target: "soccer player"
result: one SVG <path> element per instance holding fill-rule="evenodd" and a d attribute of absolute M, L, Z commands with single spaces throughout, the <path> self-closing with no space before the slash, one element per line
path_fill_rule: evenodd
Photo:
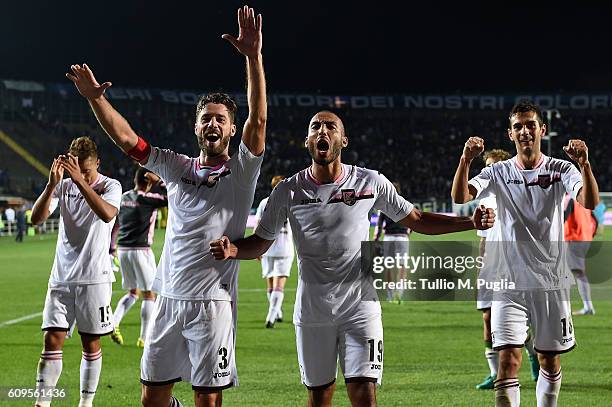
<path fill-rule="evenodd" d="M 579 165 L 580 173 L 571 162 L 545 156 L 541 151 L 541 140 L 547 131 L 539 107 L 528 101 L 520 101 L 510 110 L 508 136 L 515 144 L 517 155 L 509 160 L 501 161 L 483 169 L 480 174 L 468 181 L 469 165 L 484 149 L 484 140 L 474 136 L 466 142 L 453 182 L 452 197 L 455 203 L 465 203 L 493 192 L 497 201 L 497 218 L 501 238 L 495 255 L 486 257 L 496 261 L 503 277 L 515 284 L 516 290 L 506 290 L 493 300 L 491 314 L 491 328 L 494 349 L 499 350 L 499 368 L 495 388 L 497 406 L 518 406 L 520 402 L 518 372 L 521 362 L 521 349 L 527 337 L 529 323 L 535 331 L 534 343 L 541 366 L 536 388 L 537 406 L 555 406 L 561 384 L 560 354 L 571 350 L 576 345 L 567 290 L 570 275 L 566 271 L 563 236 L 563 198 L 565 191 L 588 208 L 593 208 L 598 202 L 598 188 L 589 163 L 587 146 L 582 140 L 570 140 L 564 150 L 569 157 Z"/>
<path fill-rule="evenodd" d="M 123 194 L 118 220 L 119 225 L 118 240 L 118 255 L 122 277 L 122 288 L 129 290 L 119 301 L 115 311 L 115 327 L 110 337 L 115 343 L 123 345 L 123 338 L 119 326 L 122 319 L 134 304 L 142 291 L 143 300 L 141 306 L 141 324 L 140 335 L 136 343 L 137 347 L 144 347 L 148 325 L 152 313 L 155 297 L 151 290 L 156 270 L 155 257 L 151 249 L 158 208 L 167 206 L 167 197 L 165 187 L 160 186 L 160 177 L 140 166 L 135 173 L 134 180 L 135 188 Z"/>
<path fill-rule="evenodd" d="M 311 166 L 283 181 L 273 191 L 255 233 L 247 238 L 232 242 L 228 235 L 211 243 L 211 252 L 219 259 L 252 259 L 264 253 L 279 236 L 288 217 L 297 251 L 299 276 L 293 320 L 296 331 L 298 360 L 302 379 L 308 390 L 309 406 L 330 406 L 335 386 L 338 360 L 344 374 L 349 397 L 353 406 L 374 406 L 376 402 L 376 383 L 381 383 L 383 364 L 383 333 L 380 307 L 371 278 L 361 274 L 361 242 L 369 239 L 369 213 L 374 208 L 388 214 L 392 220 L 421 233 L 438 234 L 490 227 L 494 218 L 493 211 L 477 209 L 473 218 L 448 216 L 420 212 L 398 194 L 391 182 L 377 171 L 346 165 L 341 162 L 341 151 L 349 144 L 342 121 L 336 114 L 323 110 L 310 119 L 305 145 L 312 159 Z"/>
<path fill-rule="evenodd" d="M 382 236 L 384 242 L 388 242 L 383 245 L 385 250 L 384 255 L 388 257 L 394 257 L 399 254 L 401 256 L 409 253 L 409 237 L 411 230 L 402 224 L 395 222 L 381 211 L 378 211 L 378 218 L 374 233 L 374 241 L 379 241 Z M 406 276 L 406 271 L 404 267 L 400 267 L 396 269 L 387 269 L 387 281 L 402 281 Z M 387 288 L 387 300 L 390 301 L 396 300 L 398 304 L 401 303 L 404 291 L 403 287 L 392 290 Z M 392 182 L 398 194 L 400 193 L 400 184 L 397 182 Z"/>
<path fill-rule="evenodd" d="M 294 249 L 292 235 L 289 223 L 285 221 L 284 225 L 280 232 L 279 236 L 272 245 L 261 257 L 262 277 L 266 279 L 269 307 L 266 319 L 266 328 L 273 328 L 276 322 L 282 322 L 282 306 L 284 298 L 284 288 L 288 277 L 289 277 L 294 258 Z M 256 212 L 256 221 L 259 223 L 267 204 L 269 197 L 265 197 L 260 203 Z M 273 190 L 285 177 L 277 175 L 272 178 L 271 185 Z"/>
<path fill-rule="evenodd" d="M 223 35 L 246 59 L 248 114 L 238 151 L 230 158 L 228 149 L 230 140 L 236 133 L 235 117 L 237 105 L 228 95 L 216 93 L 203 96 L 197 104 L 195 131 L 201 155 L 194 158 L 152 146 L 133 131 L 127 122 L 110 104 L 103 94 L 111 82 L 99 84 L 88 66 L 73 65 L 67 75 L 75 84 L 82 96 L 86 98 L 105 132 L 128 155 L 161 177 L 168 190 L 169 217 L 164 246 L 153 288 L 158 294 L 141 362 L 142 402 L 144 406 L 159 406 L 178 405 L 172 394 L 173 383 L 184 380 L 192 384 L 196 406 L 219 406 L 222 402 L 222 390 L 237 384 L 235 361 L 235 309 L 238 261 L 219 263 L 208 250 L 210 241 L 222 235 L 230 235 L 235 239 L 243 237 L 264 153 L 267 110 L 264 72 L 261 52 L 262 42 L 262 16 L 254 14 L 254 10 L 246 6 L 238 10 L 239 36 Z"/>
<path fill-rule="evenodd" d="M 80 407 L 91 406 L 96 393 L 102 365 L 102 353 L 100 345 L 100 336 L 110 334 L 113 329 L 113 317 L 111 307 L 112 285 L 114 278 L 107 255 L 111 232 L 119 207 L 121 196 L 120 182 L 98 173 L 99 161 L 96 144 L 86 136 L 72 140 L 68 154 L 60 156 L 53 161 L 46 187 L 34 205 L 32 213 L 32 224 L 43 223 L 58 205 L 60 209 L 60 225 L 54 262 L 49 281 L 43 314 L 44 348 L 38 365 L 36 385 L 41 394 L 36 401 L 36 406 L 45 407 L 50 405 L 51 399 L 47 396 L 55 387 L 62 370 L 62 350 L 66 334 L 71 323 L 76 320 L 83 350 L 80 371 Z M 68 175 L 69 179 L 63 179 L 64 172 Z"/>
<path fill-rule="evenodd" d="M 566 197 L 564 216 L 565 220 L 564 227 L 564 237 L 567 242 L 568 248 L 567 257 L 568 265 L 572 272 L 575 278 L 580 296 L 583 302 L 583 308 L 577 311 L 573 312 L 573 315 L 594 315 L 595 311 L 591 297 L 591 290 L 589 281 L 586 272 L 586 256 L 594 236 L 597 231 L 597 221 L 592 211 L 585 208 L 569 196 Z"/>

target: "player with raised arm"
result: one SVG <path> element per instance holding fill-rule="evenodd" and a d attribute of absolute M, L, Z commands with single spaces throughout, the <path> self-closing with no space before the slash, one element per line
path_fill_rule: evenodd
<path fill-rule="evenodd" d="M 227 235 L 211 243 L 211 252 L 219 259 L 252 259 L 264 253 L 278 237 L 288 217 L 297 249 L 299 278 L 293 320 L 296 329 L 297 351 L 302 380 L 308 390 L 309 406 L 330 406 L 334 392 L 338 361 L 344 374 L 348 394 L 353 406 L 376 406 L 376 383 L 381 383 L 383 364 L 383 334 L 380 304 L 370 277 L 363 277 L 361 267 L 361 242 L 369 240 L 369 214 L 372 209 L 381 210 L 395 220 L 419 233 L 438 234 L 490 227 L 494 218 L 493 211 L 477 209 L 473 218 L 448 216 L 420 212 L 398 194 L 391 182 L 376 171 L 341 163 L 341 150 L 349 144 L 343 124 L 337 115 L 328 111 L 320 111 L 310 121 L 305 144 L 312 159 L 311 166 L 283 181 L 272 192 L 261 220 L 254 234 L 245 239 L 233 241 Z"/>
<path fill-rule="evenodd" d="M 522 356 L 521 349 L 527 337 L 529 323 L 535 331 L 534 345 L 541 365 L 536 388 L 537 406 L 556 406 L 561 383 L 560 354 L 571 350 L 575 344 L 569 299 L 567 295 L 570 278 L 565 262 L 563 235 L 563 198 L 566 192 L 586 207 L 593 208 L 598 202 L 598 187 L 591 169 L 586 144 L 580 140 L 570 140 L 564 150 L 569 157 L 578 164 L 580 171 L 570 162 L 546 156 L 540 151 L 541 140 L 547 131 L 539 107 L 528 101 L 521 101 L 510 110 L 508 136 L 515 144 L 517 155 L 509 160 L 501 161 L 483 169 L 480 174 L 468 181 L 469 165 L 484 149 L 484 140 L 474 136 L 466 142 L 452 186 L 452 197 L 455 203 L 464 203 L 492 193 L 496 196 L 500 239 L 495 256 L 486 256 L 485 268 L 489 259 L 495 259 L 500 276 L 514 283 L 516 290 L 502 292 L 493 302 L 491 313 L 491 328 L 494 349 L 499 350 L 499 366 L 495 389 L 496 406 L 518 406 L 520 402 L 518 374 Z"/>
<path fill-rule="evenodd" d="M 261 257 L 262 277 L 266 279 L 268 301 L 269 305 L 268 312 L 266 316 L 266 328 L 273 328 L 276 322 L 282 322 L 282 306 L 284 298 L 284 289 L 287 278 L 289 277 L 294 258 L 294 246 L 290 227 L 287 220 L 280 234 L 273 244 Z M 269 197 L 265 197 L 259 204 L 256 213 L 256 221 L 258 225 L 268 201 Z M 285 177 L 277 175 L 272 178 L 271 185 L 273 190 Z"/>
<path fill-rule="evenodd" d="M 121 200 L 121 206 L 118 218 L 119 228 L 117 242 L 118 246 L 117 250 L 122 278 L 122 288 L 129 290 L 118 302 L 115 312 L 115 328 L 110 338 L 116 343 L 122 345 L 123 339 L 119 326 L 122 319 L 134 304 L 142 291 L 140 336 L 136 342 L 137 347 L 144 347 L 148 325 L 154 307 L 155 293 L 151 292 L 156 269 L 155 257 L 151 248 L 158 209 L 167 206 L 167 193 L 158 176 L 143 167 L 139 167 L 135 172 L 134 181 L 135 187 L 131 190 L 124 193 Z"/>
<path fill-rule="evenodd" d="M 184 379 L 192 384 L 196 406 L 221 406 L 222 390 L 238 384 L 235 363 L 235 304 L 239 261 L 221 263 L 215 260 L 208 249 L 211 241 L 221 235 L 229 235 L 236 239 L 243 237 L 264 153 L 267 110 L 264 72 L 261 52 L 262 42 L 262 17 L 246 6 L 238 10 L 239 36 L 223 35 L 246 59 L 248 114 L 238 151 L 230 158 L 228 149 L 230 140 L 236 133 L 235 115 L 236 103 L 228 95 L 215 93 L 204 96 L 197 103 L 195 129 L 201 155 L 194 158 L 152 146 L 133 131 L 125 119 L 114 109 L 103 95 L 110 83 L 98 84 L 88 66 L 73 65 L 69 77 L 89 103 L 103 129 L 124 152 L 161 177 L 168 189 L 169 217 L 164 246 L 153 288 L 158 294 L 141 363 L 142 401 L 144 406 L 180 405 L 172 395 L 173 383 Z"/>
<path fill-rule="evenodd" d="M 100 163 L 95 143 L 87 137 L 80 137 L 72 141 L 67 155 L 61 155 L 53 161 L 46 187 L 33 206 L 32 224 L 41 224 L 58 206 L 60 210 L 60 223 L 54 263 L 49 281 L 43 314 L 44 347 L 38 366 L 36 386 L 39 393 L 35 406 L 48 407 L 52 401 L 47 395 L 54 389 L 62 371 L 62 348 L 71 323 L 76 320 L 83 350 L 80 371 L 80 407 L 91 406 L 97 390 L 102 364 L 102 354 L 99 337 L 113 332 L 113 317 L 111 307 L 112 285 L 114 277 L 108 257 L 112 229 L 119 207 L 121 196 L 121 186 L 119 182 L 97 172 Z M 64 174 L 68 175 L 69 179 L 63 179 Z"/>

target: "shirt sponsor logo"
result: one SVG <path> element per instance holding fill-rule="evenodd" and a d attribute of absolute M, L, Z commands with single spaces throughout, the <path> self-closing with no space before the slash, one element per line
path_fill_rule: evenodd
<path fill-rule="evenodd" d="M 196 182 L 194 180 L 183 177 L 181 177 L 181 181 L 186 184 L 191 185 L 196 185 Z"/>
<path fill-rule="evenodd" d="M 302 199 L 300 203 L 301 205 L 312 204 L 320 203 L 322 202 L 320 198 L 311 198 L 307 199 Z"/>
<path fill-rule="evenodd" d="M 506 181 L 506 184 L 513 184 L 517 185 L 522 184 L 525 182 L 522 180 L 510 179 Z"/>
<path fill-rule="evenodd" d="M 213 378 L 216 378 L 214 379 L 230 376 L 230 372 L 226 371 L 227 372 L 214 372 L 213 374 Z"/>

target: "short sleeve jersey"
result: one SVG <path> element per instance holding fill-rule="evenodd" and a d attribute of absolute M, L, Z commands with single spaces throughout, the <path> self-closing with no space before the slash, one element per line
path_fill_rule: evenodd
<path fill-rule="evenodd" d="M 380 305 L 376 299 L 376 293 L 371 282 L 365 281 L 361 269 L 361 242 L 369 240 L 369 214 L 372 209 L 381 210 L 395 221 L 401 220 L 412 211 L 413 205 L 400 196 L 391 182 L 377 171 L 343 164 L 341 176 L 333 183 L 319 184 L 308 168 L 279 183 L 272 193 L 255 233 L 263 239 L 272 240 L 278 238 L 285 219 L 289 219 L 297 251 L 299 276 L 293 320 L 296 325 L 311 326 L 336 324 L 351 321 L 367 319 L 380 314 Z"/>
<path fill-rule="evenodd" d="M 294 250 L 293 239 L 290 225 L 287 219 L 286 219 L 277 237 L 274 242 L 263 256 L 278 257 L 294 257 Z M 257 223 L 259 222 L 269 199 L 269 197 L 265 197 L 260 203 L 257 209 L 256 214 Z"/>
<path fill-rule="evenodd" d="M 232 300 L 235 296 L 239 260 L 216 261 L 210 252 L 210 242 L 224 235 L 233 240 L 244 237 L 246 224 L 253 200 L 255 187 L 264 155 L 254 156 L 241 141 L 237 152 L 227 161 L 215 167 L 201 166 L 198 157 L 193 158 L 168 150 L 152 147 L 148 160 L 143 166 L 159 175 L 166 185 L 169 211 L 164 247 L 159 263 L 153 289 L 170 298 L 185 300 Z"/>
<path fill-rule="evenodd" d="M 582 178 L 580 173 L 572 163 L 543 155 L 533 169 L 525 169 L 515 157 L 494 164 L 483 169 L 480 174 L 468 181 L 477 191 L 476 198 L 494 194 L 497 202 L 496 221 L 499 225 L 500 254 L 496 257 L 499 262 L 499 269 L 504 273 L 503 277 L 516 284 L 516 289 L 557 289 L 569 286 L 571 279 L 570 272 L 566 269 L 563 230 L 563 199 L 566 192 L 575 198 L 582 187 Z"/>
<path fill-rule="evenodd" d="M 111 238 L 111 234 L 115 219 L 110 222 L 106 223 L 96 215 L 84 198 L 81 192 L 71 179 L 63 179 L 54 189 L 52 207 L 57 206 L 60 211 L 60 222 L 55 257 L 50 278 L 50 283 L 57 284 L 90 284 L 110 282 L 115 281 L 108 255 Z M 100 174 L 90 187 L 107 202 L 119 210 L 122 191 L 119 181 Z"/>

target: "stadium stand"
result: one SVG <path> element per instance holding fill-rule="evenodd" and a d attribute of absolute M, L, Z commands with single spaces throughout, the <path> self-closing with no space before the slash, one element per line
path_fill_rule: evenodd
<path fill-rule="evenodd" d="M 349 143 L 343 160 L 348 163 L 378 169 L 390 179 L 399 181 L 404 195 L 413 200 L 435 199 L 450 202 L 450 188 L 457 160 L 464 142 L 470 136 L 476 134 L 485 139 L 487 148 L 513 148 L 506 136 L 506 110 L 480 109 L 435 109 L 395 107 L 379 108 L 351 108 L 341 105 L 337 110 L 345 122 Z M 84 100 L 77 95 L 71 84 L 41 84 L 30 82 L 3 81 L 0 85 L 0 128 L 47 167 L 53 157 L 62 152 L 72 138 L 87 134 L 98 143 L 102 162 L 101 171 L 121 181 L 125 188 L 131 188 L 132 162 L 117 152 L 102 132 Z M 192 132 L 197 94 L 189 92 L 136 89 L 116 89 L 109 96 L 113 104 L 128 120 L 136 131 L 154 144 L 190 155 L 197 154 L 197 144 Z M 291 105 L 270 106 L 266 155 L 256 192 L 255 203 L 270 193 L 269 180 L 275 174 L 292 174 L 309 165 L 309 157 L 303 146 L 309 117 L 320 108 Z M 598 180 L 602 191 L 612 190 L 612 168 L 607 159 L 611 153 L 606 129 L 612 128 L 612 116 L 608 108 L 586 110 L 560 110 L 561 116 L 552 123 L 552 129 L 560 135 L 552 139 L 552 154 L 563 158 L 562 146 L 571 138 L 583 138 L 589 144 L 591 159 L 598 172 Z M 0 174 L 0 188 L 7 193 L 16 193 L 29 198 L 35 197 L 46 182 L 45 177 L 3 146 L 0 155 L 3 170 Z M 237 120 L 241 124 L 245 121 L 246 108 L 239 108 Z M 545 140 L 542 150 L 547 153 L 548 146 Z M 232 143 L 234 150 L 238 142 L 236 137 Z M 474 165 L 473 172 L 482 168 Z"/>

